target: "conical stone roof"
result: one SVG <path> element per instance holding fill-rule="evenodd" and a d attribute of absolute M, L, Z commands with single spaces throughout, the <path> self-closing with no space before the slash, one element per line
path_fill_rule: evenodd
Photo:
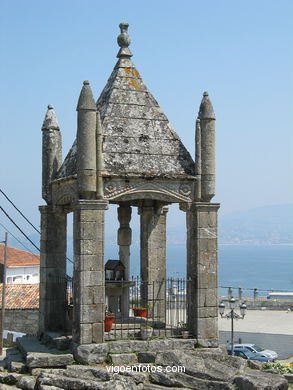
<path fill-rule="evenodd" d="M 152 95 L 148 90 L 141 77 L 130 58 L 131 55 L 121 55 L 108 81 L 97 102 L 97 107 L 100 112 L 103 129 L 103 144 L 104 176 L 128 176 L 175 177 L 183 177 L 194 175 L 194 163 L 190 155 L 171 126 L 167 118 Z M 59 177 L 65 177 L 76 174 L 76 141 L 67 156 L 59 172 Z"/>

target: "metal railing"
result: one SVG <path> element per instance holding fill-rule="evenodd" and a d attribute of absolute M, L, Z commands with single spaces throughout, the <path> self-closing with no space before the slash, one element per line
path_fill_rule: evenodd
<path fill-rule="evenodd" d="M 129 281 L 106 281 L 107 310 L 114 316 L 112 330 L 106 333 L 106 340 L 132 338 L 137 338 L 141 336 L 141 328 L 150 329 L 155 337 L 178 337 L 183 331 L 187 332 L 187 286 L 189 281 L 183 278 L 170 278 L 150 282 L 142 280 L 138 277 L 134 277 Z"/>
<path fill-rule="evenodd" d="M 255 299 L 265 299 L 269 297 L 275 292 L 277 296 L 279 292 L 281 297 L 282 294 L 288 293 L 292 295 L 293 291 L 288 292 L 288 291 L 278 289 L 268 289 L 254 288 L 235 286 L 220 286 L 219 289 L 219 295 L 222 296 L 226 296 L 229 298 L 234 297 L 238 297 L 240 301 L 242 299 L 245 297 L 249 297 Z"/>

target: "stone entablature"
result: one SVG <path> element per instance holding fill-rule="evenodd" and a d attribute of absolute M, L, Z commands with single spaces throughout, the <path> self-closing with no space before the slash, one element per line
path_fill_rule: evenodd
<path fill-rule="evenodd" d="M 178 180 L 154 178 L 144 181 L 141 177 L 131 178 L 111 177 L 103 177 L 103 184 L 104 198 L 113 203 L 117 203 L 123 201 L 129 201 L 133 204 L 139 205 L 139 201 L 145 199 L 152 199 L 159 200 L 166 203 L 188 203 L 194 200 L 196 190 L 195 189 L 196 184 L 193 177 L 186 179 Z M 52 183 L 52 199 L 54 204 L 62 206 L 71 206 L 77 199 L 76 179 L 73 177 L 69 179 L 60 179 Z"/>

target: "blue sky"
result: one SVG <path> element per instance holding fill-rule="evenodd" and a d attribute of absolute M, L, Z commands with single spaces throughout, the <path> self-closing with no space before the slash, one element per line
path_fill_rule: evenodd
<path fill-rule="evenodd" d="M 48 103 L 54 105 L 62 131 L 64 158 L 74 140 L 76 129 L 76 105 L 83 80 L 89 79 L 96 99 L 104 86 L 116 62 L 118 26 L 121 21 L 128 21 L 132 43 L 133 61 L 149 89 L 155 97 L 189 151 L 194 155 L 194 124 L 203 91 L 209 92 L 217 117 L 217 194 L 214 200 L 222 203 L 221 212 L 226 213 L 266 205 L 292 202 L 292 122 L 293 85 L 292 80 L 292 0 L 247 0 L 243 1 L 229 0 L 201 1 L 197 0 L 167 1 L 99 1 L 87 0 L 13 1 L 0 2 L 1 88 L 0 141 L 1 145 L 0 162 L 1 187 L 35 224 L 39 224 L 38 205 L 45 203 L 41 198 L 41 127 Z M 0 205 L 8 206 L 1 197 Z M 1 214 L 0 220 L 9 225 Z"/>

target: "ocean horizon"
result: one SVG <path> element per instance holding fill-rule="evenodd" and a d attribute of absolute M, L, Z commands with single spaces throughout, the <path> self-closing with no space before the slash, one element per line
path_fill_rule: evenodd
<path fill-rule="evenodd" d="M 273 244 L 271 245 L 219 245 L 219 286 L 224 286 L 241 287 L 247 289 L 251 293 L 246 295 L 251 295 L 254 288 L 261 290 L 258 295 L 266 295 L 269 290 L 280 291 L 293 291 L 293 245 L 283 245 Z"/>
<path fill-rule="evenodd" d="M 253 294 L 253 288 L 259 289 L 259 295 L 266 296 L 270 290 L 279 291 L 293 291 L 293 245 L 241 245 L 219 244 L 219 251 L 218 261 L 219 269 L 219 287 L 233 287 L 237 289 L 242 286 L 244 295 L 249 296 Z M 185 245 L 168 245 L 167 250 L 167 273 L 168 277 L 181 278 L 186 278 L 186 250 Z M 139 248 L 133 246 L 131 249 L 131 275 L 139 275 Z M 105 261 L 109 258 L 118 258 L 111 247 L 106 253 Z M 220 294 L 227 294 L 227 289 L 220 288 Z M 237 291 L 233 292 L 236 296 Z"/>
<path fill-rule="evenodd" d="M 224 244 L 220 244 L 218 257 L 219 281 L 220 294 L 226 295 L 228 290 L 221 287 L 234 287 L 234 296 L 238 294 L 237 288 L 242 287 L 244 296 L 249 296 L 253 295 L 253 289 L 258 287 L 260 296 L 266 296 L 270 290 L 277 291 L 293 291 L 293 245 L 287 244 L 254 245 Z M 167 276 L 175 278 L 186 278 L 186 247 L 182 244 L 169 244 L 167 247 Z M 137 277 L 140 273 L 139 248 L 137 244 L 131 246 L 130 274 Z M 105 262 L 109 259 L 118 259 L 118 245 L 107 245 L 105 249 Z M 72 264 L 68 264 L 67 274 L 72 275 Z M 71 251 L 68 256 L 73 259 L 73 255 Z"/>

